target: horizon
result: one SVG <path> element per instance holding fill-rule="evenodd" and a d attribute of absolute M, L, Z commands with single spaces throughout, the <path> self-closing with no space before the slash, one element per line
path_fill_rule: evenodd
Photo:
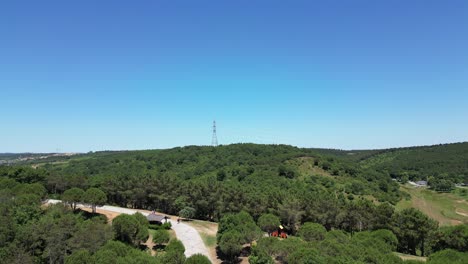
<path fill-rule="evenodd" d="M 105 150 L 101 150 L 82 152 L 15 152 L 0 152 L 0 155 L 7 154 L 12 154 L 16 155 L 23 154 L 76 154 L 83 154 L 103 152 L 122 152 L 141 151 L 164 150 L 169 150 L 178 148 L 195 147 L 224 147 L 234 145 L 250 144 L 259 145 L 281 145 L 293 147 L 301 149 L 308 149 L 331 150 L 335 150 L 348 152 L 353 151 L 365 151 L 388 150 L 397 149 L 414 148 L 418 148 L 439 146 L 444 145 L 463 144 L 468 143 L 468 141 L 463 141 L 461 142 L 457 142 L 441 143 L 429 145 L 416 145 L 408 146 L 394 147 L 374 149 L 343 149 L 329 148 L 305 147 L 301 147 L 292 145 L 282 144 L 264 144 L 248 142 L 244 142 L 225 144 L 219 144 L 218 146 L 204 145 L 189 145 L 172 147 L 168 148 L 148 149 L 123 149 Z"/>
<path fill-rule="evenodd" d="M 85 153 L 91 151 L 118 150 L 168 149 L 180 146 L 209 145 L 211 141 L 211 125 L 214 118 L 217 123 L 219 144 L 226 145 L 247 141 L 257 144 L 282 144 L 305 148 L 324 148 L 348 150 L 382 149 L 468 142 L 468 1 L 406 1 L 378 2 L 367 0 L 345 3 L 338 1 L 315 3 L 308 1 L 281 2 L 260 0 L 253 3 L 249 1 L 223 2 L 205 0 L 187 3 L 178 1 L 143 1 L 136 3 L 106 0 L 97 2 L 88 0 L 72 3 L 52 0 L 48 1 L 17 1 L 0 4 L 0 67 L 0 84 L 2 124 L 0 131 L 0 153 Z"/>

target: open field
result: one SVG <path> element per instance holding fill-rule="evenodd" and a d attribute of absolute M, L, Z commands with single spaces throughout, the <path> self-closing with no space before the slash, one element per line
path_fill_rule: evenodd
<path fill-rule="evenodd" d="M 423 188 L 411 187 L 413 186 L 405 185 L 401 186 L 401 190 L 411 195 L 411 200 L 402 200 L 397 205 L 397 210 L 413 207 L 418 209 L 439 222 L 441 226 L 456 225 L 464 223 L 468 223 L 468 201 L 462 197 L 449 193 L 440 193 Z"/>

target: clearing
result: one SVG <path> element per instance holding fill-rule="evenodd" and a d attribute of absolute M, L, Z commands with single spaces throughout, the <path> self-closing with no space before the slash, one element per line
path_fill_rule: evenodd
<path fill-rule="evenodd" d="M 412 207 L 420 210 L 433 219 L 437 220 L 441 226 L 464 224 L 468 224 L 468 202 L 465 200 L 451 193 L 440 193 L 424 188 L 413 187 L 408 184 L 401 186 L 401 191 L 408 193 L 411 197 L 411 200 L 402 200 L 397 205 L 395 209 L 400 210 Z"/>

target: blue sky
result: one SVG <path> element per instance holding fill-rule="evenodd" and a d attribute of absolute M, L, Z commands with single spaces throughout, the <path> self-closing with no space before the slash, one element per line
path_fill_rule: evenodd
<path fill-rule="evenodd" d="M 100 150 L 166 148 L 187 145 L 207 145 L 211 143 L 211 123 L 214 118 L 218 123 L 218 137 L 221 144 L 244 142 L 288 144 L 305 147 L 325 147 L 347 149 L 380 148 L 468 141 L 468 2 L 463 0 L 443 1 L 412 0 L 382 1 L 251 1 L 177 1 L 109 1 L 28 1 L 16 0 L 0 2 L 0 152 L 40 152 L 65 151 L 81 152 Z"/>

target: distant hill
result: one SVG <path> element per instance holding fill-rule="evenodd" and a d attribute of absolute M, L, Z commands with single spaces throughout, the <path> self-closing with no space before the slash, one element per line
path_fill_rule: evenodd
<path fill-rule="evenodd" d="M 437 178 L 440 177 L 450 179 L 455 182 L 463 182 L 468 183 L 468 141 L 462 143 L 444 144 L 429 146 L 412 147 L 377 150 L 366 150 L 348 151 L 328 149 L 312 149 L 317 153 L 329 155 L 356 162 L 363 168 L 367 168 L 383 172 L 394 178 L 399 178 L 405 175 L 411 180 L 415 180 L 426 179 L 432 176 Z"/>

